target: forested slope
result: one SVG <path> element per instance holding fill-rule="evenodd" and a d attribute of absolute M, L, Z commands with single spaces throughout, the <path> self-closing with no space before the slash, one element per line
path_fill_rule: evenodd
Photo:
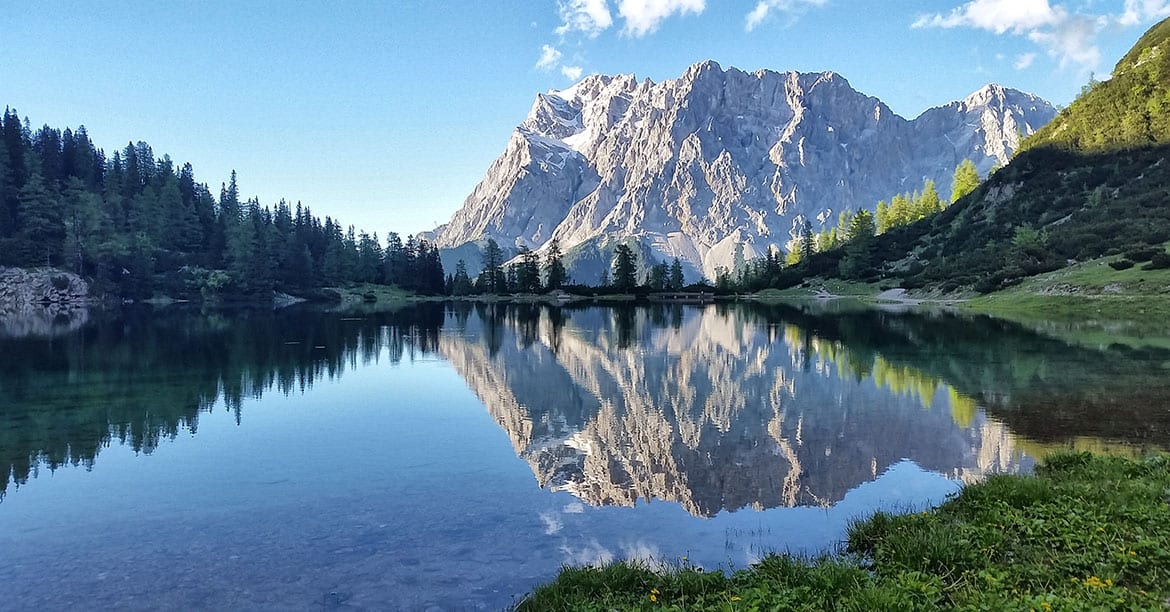
<path fill-rule="evenodd" d="M 93 280 L 98 292 L 122 298 L 145 298 L 160 292 L 175 297 L 270 297 L 274 289 L 295 292 L 348 281 L 383 282 L 422 292 L 443 292 L 445 280 L 436 249 L 424 241 L 390 235 L 384 248 L 375 234 L 359 232 L 326 215 L 323 221 L 306 206 L 282 201 L 269 208 L 254 198 L 242 201 L 234 172 L 215 197 L 207 184 L 198 182 L 191 164 L 176 165 L 168 155 L 158 158 L 145 142 L 132 143 L 110 156 L 94 145 L 83 127 L 63 131 L 46 126 L 34 131 L 13 109 L 6 109 L 0 125 L 0 266 L 53 266 L 69 269 Z"/>
<path fill-rule="evenodd" d="M 774 286 L 788 286 L 816 274 L 868 280 L 892 279 L 909 288 L 928 286 L 949 290 L 966 287 L 986 292 L 1009 286 L 1029 276 L 1107 254 L 1134 253 L 1141 262 L 1170 238 L 1170 23 L 1169 19 L 1154 26 L 1117 65 L 1111 80 L 1092 84 L 1051 123 L 1026 141 L 1010 164 L 991 175 L 978 189 L 939 213 L 855 244 L 811 255 L 806 262 L 777 276 Z M 1170 265 L 1163 254 L 1147 265 L 1156 267 Z"/>

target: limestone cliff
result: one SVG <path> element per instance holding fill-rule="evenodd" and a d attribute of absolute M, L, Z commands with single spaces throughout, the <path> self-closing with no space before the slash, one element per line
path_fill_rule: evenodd
<path fill-rule="evenodd" d="M 949 194 L 952 172 L 961 160 L 971 158 L 983 173 L 1008 161 L 1021 139 L 1052 119 L 1056 109 L 1037 97 L 996 85 L 987 85 L 964 100 L 928 110 L 914 120 L 903 119 L 878 99 L 857 92 L 840 74 L 725 70 L 710 60 L 690 67 L 680 78 L 657 83 L 627 75 L 591 75 L 566 90 L 538 94 L 527 117 L 512 134 L 505 149 L 451 220 L 428 235 L 447 250 L 489 237 L 506 247 L 523 245 L 539 251 L 555 236 L 568 254 L 575 279 L 593 282 L 615 240 L 637 240 L 655 260 L 679 257 L 688 267 L 690 281 L 699 273 L 713 278 L 716 266 L 734 267 L 737 249 L 747 259 L 773 248 L 785 248 L 807 218 L 816 226 L 845 209 L 873 209 L 879 200 L 921 187 L 925 179 L 933 179 L 944 197 Z"/>

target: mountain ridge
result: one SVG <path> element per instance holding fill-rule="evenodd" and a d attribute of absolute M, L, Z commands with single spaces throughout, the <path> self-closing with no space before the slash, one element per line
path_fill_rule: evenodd
<path fill-rule="evenodd" d="M 638 81 L 634 75 L 590 75 L 570 87 L 537 94 L 526 118 L 513 130 L 505 149 L 450 220 L 426 236 L 449 250 L 489 237 L 506 246 L 541 250 L 555 237 L 565 250 L 591 250 L 592 271 L 579 264 L 571 271 L 577 280 L 591 282 L 599 268 L 607 265 L 606 249 L 624 239 L 638 242 L 649 257 L 664 261 L 679 256 L 691 276 L 714 277 L 716 270 L 791 244 L 806 219 L 818 226 L 845 209 L 873 209 L 877 202 L 893 194 L 918 188 L 929 178 L 946 194 L 955 165 L 972 157 L 983 174 L 1006 162 L 1018 145 L 1020 133 L 1029 134 L 1055 116 L 1055 109 L 1038 97 L 991 83 L 959 101 L 928 109 L 913 120 L 903 118 L 877 98 L 858 92 L 836 71 L 806 73 L 760 70 L 750 73 L 709 60 L 692 65 L 678 79 Z"/>

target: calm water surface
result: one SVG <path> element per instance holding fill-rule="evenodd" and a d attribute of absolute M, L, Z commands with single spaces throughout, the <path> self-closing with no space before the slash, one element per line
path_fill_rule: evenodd
<path fill-rule="evenodd" d="M 1041 454 L 1068 446 L 1136 452 L 1170 447 L 1170 349 L 1131 349 L 1070 329 L 1034 330 L 985 318 L 789 306 L 683 306 L 554 308 L 530 306 L 424 304 L 389 313 L 137 311 L 0 319 L 0 471 L 0 607 L 8 609 L 126 608 L 299 609 L 499 609 L 554 575 L 560 566 L 635 557 L 653 563 L 687 562 L 710 568 L 740 568 L 770 551 L 829 551 L 839 544 L 849 521 L 878 509 L 911 510 L 939 502 L 965 483 L 996 473 L 1027 471 Z"/>

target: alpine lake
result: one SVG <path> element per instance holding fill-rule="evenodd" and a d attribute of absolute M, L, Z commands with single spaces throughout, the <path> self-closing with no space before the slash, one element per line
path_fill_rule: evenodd
<path fill-rule="evenodd" d="M 837 549 L 849 523 L 878 510 L 920 510 L 991 474 L 1025 472 L 1049 451 L 1068 448 L 1135 454 L 1170 449 L 1170 326 L 1135 332 L 1108 324 L 1017 323 L 947 311 L 883 309 L 839 301 L 810 302 L 549 306 L 463 302 L 410 304 L 394 310 L 334 312 L 304 305 L 274 310 L 202 310 L 197 307 L 76 311 L 0 317 L 0 608 L 15 610 L 110 609 L 502 609 L 556 575 L 561 566 L 636 558 L 652 565 L 736 569 L 773 552 L 813 554 Z"/>

